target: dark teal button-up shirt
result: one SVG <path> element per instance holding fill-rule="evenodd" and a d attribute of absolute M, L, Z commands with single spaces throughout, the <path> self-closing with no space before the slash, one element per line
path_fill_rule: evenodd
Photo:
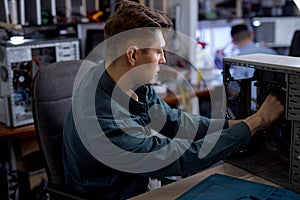
<path fill-rule="evenodd" d="M 248 126 L 242 122 L 229 128 L 227 120 L 210 119 L 197 115 L 170 108 L 155 92 L 152 87 L 148 85 L 139 86 L 134 90 L 138 97 L 138 102 L 131 98 L 117 87 L 104 69 L 103 63 L 89 71 L 75 90 L 74 98 L 78 98 L 81 100 L 73 100 L 73 104 L 65 120 L 63 139 L 63 157 L 66 183 L 80 191 L 86 192 L 92 197 L 98 199 L 126 199 L 142 193 L 146 191 L 149 177 L 183 176 L 200 171 L 214 164 L 247 144 L 250 138 L 250 131 Z"/>

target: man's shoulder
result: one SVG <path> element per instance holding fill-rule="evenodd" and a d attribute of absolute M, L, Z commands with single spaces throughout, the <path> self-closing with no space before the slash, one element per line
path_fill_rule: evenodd
<path fill-rule="evenodd" d="M 268 47 L 262 46 L 261 46 L 258 48 L 262 50 L 261 51 L 260 53 L 277 54 L 277 52 L 273 49 Z"/>
<path fill-rule="evenodd" d="M 270 54 L 275 54 L 276 56 L 277 52 L 271 48 L 263 46 L 254 46 L 256 47 L 245 49 L 241 49 L 240 53 L 238 54 L 242 55 L 247 54 L 259 53 Z"/>

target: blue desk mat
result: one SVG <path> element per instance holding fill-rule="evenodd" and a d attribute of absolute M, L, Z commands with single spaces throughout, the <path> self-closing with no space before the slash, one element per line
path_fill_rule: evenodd
<path fill-rule="evenodd" d="M 236 178 L 219 174 L 213 174 L 208 177 L 196 185 L 175 200 L 250 200 L 300 200 L 300 195 L 294 192 L 280 187 L 276 187 L 250 181 Z"/>

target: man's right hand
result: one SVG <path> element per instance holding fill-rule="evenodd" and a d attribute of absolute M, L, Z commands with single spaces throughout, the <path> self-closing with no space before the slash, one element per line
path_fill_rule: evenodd
<path fill-rule="evenodd" d="M 259 130 L 265 129 L 269 126 L 282 115 L 284 111 L 284 107 L 277 97 L 273 95 L 268 95 L 267 97 L 257 112 L 251 116 L 250 116 L 244 120 L 243 120 L 249 127 L 252 135 Z"/>

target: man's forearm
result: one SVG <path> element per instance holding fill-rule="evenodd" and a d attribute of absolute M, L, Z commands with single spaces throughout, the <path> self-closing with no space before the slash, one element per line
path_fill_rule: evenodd
<path fill-rule="evenodd" d="M 229 127 L 230 127 L 242 121 L 244 121 L 248 126 L 251 132 L 251 136 L 252 135 L 260 129 L 262 122 L 262 118 L 256 115 L 252 115 L 245 119 L 237 120 L 229 120 L 228 123 Z"/>

